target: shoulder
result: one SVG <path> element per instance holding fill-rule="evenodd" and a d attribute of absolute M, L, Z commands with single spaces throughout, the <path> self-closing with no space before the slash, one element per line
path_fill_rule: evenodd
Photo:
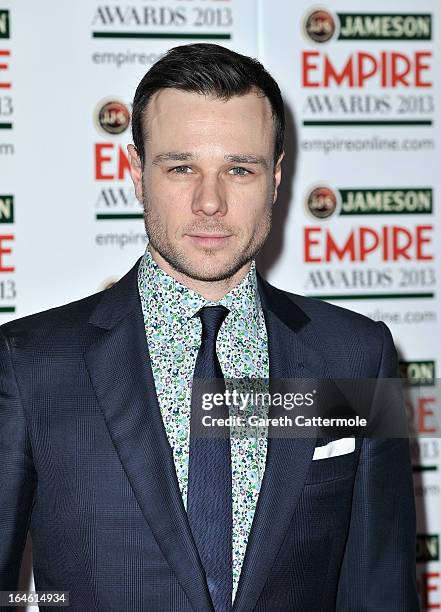
<path fill-rule="evenodd" d="M 258 282 L 261 289 L 261 297 L 263 297 L 264 304 L 277 305 L 279 312 L 286 312 L 288 318 L 297 316 L 300 320 L 310 323 L 313 328 L 320 328 L 321 333 L 334 333 L 337 329 L 340 334 L 345 332 L 377 335 L 380 325 L 368 317 L 343 307 L 334 305 L 328 302 L 315 298 L 307 297 L 276 287 L 258 275 Z"/>
<path fill-rule="evenodd" d="M 0 332 L 11 342 L 12 346 L 30 348 L 40 346 L 50 347 L 59 343 L 65 345 L 82 346 L 91 342 L 97 334 L 96 330 L 100 327 L 108 328 L 112 326 L 114 322 L 124 317 L 129 311 L 135 307 L 138 301 L 137 272 L 140 259 L 139 258 L 131 269 L 111 287 L 67 304 L 14 320 L 1 326 Z"/>
<path fill-rule="evenodd" d="M 334 333 L 337 327 L 339 333 L 360 333 L 364 335 L 377 335 L 379 331 L 379 324 L 366 316 L 353 311 L 347 308 L 335 305 L 319 299 L 303 296 L 285 291 L 282 291 L 288 299 L 304 311 L 311 321 L 313 325 L 321 327 L 321 333 Z"/>
<path fill-rule="evenodd" d="M 0 326 L 0 333 L 14 346 L 33 346 L 63 338 L 81 339 L 81 331 L 86 326 L 91 314 L 100 300 L 104 291 L 91 295 L 64 305 L 13 320 Z"/>
<path fill-rule="evenodd" d="M 306 322 L 299 331 L 300 338 L 324 358 L 332 370 L 342 377 L 352 377 L 355 370 L 358 375 L 378 376 L 384 371 L 390 372 L 390 376 L 394 376 L 396 369 L 396 351 L 392 337 L 388 328 L 383 322 L 374 321 L 368 317 L 355 312 L 343 307 L 334 305 L 321 300 L 292 293 L 279 289 L 275 290 L 291 303 L 294 309 L 298 309 L 304 314 Z"/>

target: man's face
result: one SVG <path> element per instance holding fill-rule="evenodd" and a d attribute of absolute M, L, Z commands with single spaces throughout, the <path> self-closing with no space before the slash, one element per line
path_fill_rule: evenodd
<path fill-rule="evenodd" d="M 145 163 L 142 169 L 134 146 L 129 146 L 132 177 L 137 197 L 144 205 L 146 230 L 153 256 L 158 254 L 174 269 L 195 280 L 214 281 L 229 278 L 250 262 L 264 242 L 270 229 L 271 213 L 281 175 L 280 162 L 274 167 L 273 159 L 274 143 L 274 129 L 269 100 L 254 93 L 232 97 L 228 101 L 173 89 L 164 89 L 157 92 L 149 102 L 146 121 Z"/>

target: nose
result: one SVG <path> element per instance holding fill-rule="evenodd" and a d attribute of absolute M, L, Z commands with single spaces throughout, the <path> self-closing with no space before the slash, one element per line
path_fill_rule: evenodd
<path fill-rule="evenodd" d="M 204 176 L 200 181 L 195 190 L 193 195 L 192 210 L 194 214 L 202 213 L 208 216 L 213 216 L 218 213 L 221 215 L 225 215 L 227 211 L 227 207 L 225 194 L 225 190 L 220 180 L 215 176 Z"/>

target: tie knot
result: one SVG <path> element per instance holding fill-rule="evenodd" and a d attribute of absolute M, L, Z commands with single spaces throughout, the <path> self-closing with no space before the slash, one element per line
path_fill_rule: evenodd
<path fill-rule="evenodd" d="M 202 325 L 202 339 L 216 339 L 220 328 L 225 318 L 229 312 L 229 309 L 221 305 L 216 306 L 206 306 L 200 309 L 196 315 L 200 317 Z"/>

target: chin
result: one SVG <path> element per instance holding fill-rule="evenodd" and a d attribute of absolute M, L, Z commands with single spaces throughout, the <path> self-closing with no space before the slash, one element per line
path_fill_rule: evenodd
<path fill-rule="evenodd" d="M 195 280 L 210 282 L 224 280 L 231 277 L 237 270 L 235 267 L 225 265 L 213 266 L 202 266 L 199 265 L 195 266 L 190 266 L 182 269 L 181 271 L 189 277 Z"/>
<path fill-rule="evenodd" d="M 238 258 L 213 256 L 213 252 L 207 251 L 205 254 L 199 254 L 198 259 L 189 257 L 180 259 L 179 264 L 175 266 L 178 271 L 195 280 L 209 282 L 219 281 L 227 279 L 234 275 L 246 262 Z"/>

